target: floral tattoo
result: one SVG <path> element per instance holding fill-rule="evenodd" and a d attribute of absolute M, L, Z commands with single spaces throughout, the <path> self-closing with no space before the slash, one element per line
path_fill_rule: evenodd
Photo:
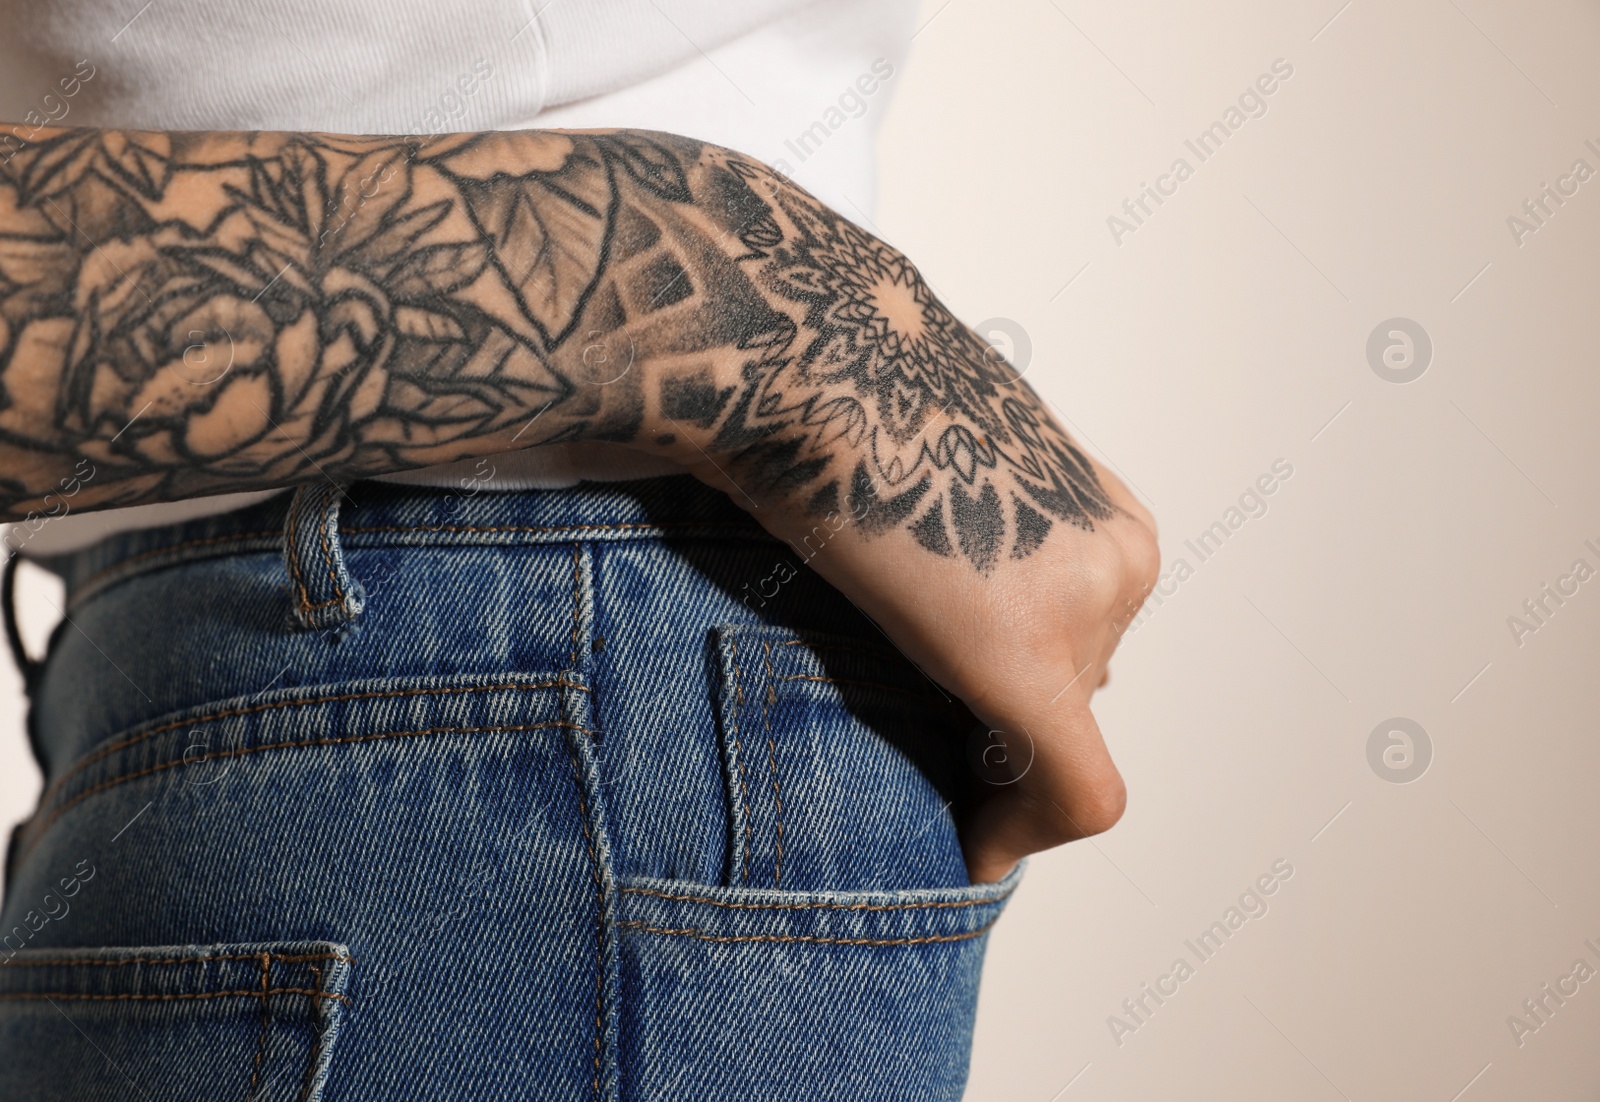
<path fill-rule="evenodd" d="M 1089 464 L 1003 358 L 948 313 L 905 258 L 767 168 L 717 147 L 659 133 L 538 131 L 420 138 L 52 130 L 0 151 L 0 507 L 12 520 L 37 509 L 70 480 L 77 506 L 101 507 L 380 474 L 541 443 L 603 439 L 659 449 L 703 448 L 748 493 L 797 501 L 819 517 L 848 508 L 868 534 L 905 528 L 929 553 L 967 561 L 981 573 L 1037 550 L 1057 521 L 1087 529 L 1116 511 Z"/>

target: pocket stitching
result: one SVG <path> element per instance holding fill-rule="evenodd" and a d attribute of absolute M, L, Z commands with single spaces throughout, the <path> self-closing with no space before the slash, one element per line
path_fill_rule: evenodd
<path fill-rule="evenodd" d="M 983 936 L 1000 919 L 998 914 L 976 930 L 947 934 L 885 939 L 831 937 L 812 935 L 780 935 L 774 934 L 718 935 L 704 930 L 689 928 L 663 928 L 650 926 L 637 920 L 618 923 L 619 927 L 653 934 L 690 937 L 700 940 L 719 943 L 795 943 L 847 945 L 871 947 L 899 946 L 959 942 Z"/>
<path fill-rule="evenodd" d="M 114 777 L 85 789 L 59 805 L 35 826 L 30 826 L 28 843 L 19 848 L 18 859 L 31 851 L 38 838 L 68 810 L 92 796 L 129 782 L 176 768 L 205 761 L 236 758 L 270 750 L 301 749 L 362 743 L 390 738 L 421 737 L 443 734 L 467 734 L 502 733 L 557 728 L 575 729 L 591 735 L 596 732 L 565 721 L 555 720 L 532 724 L 474 727 L 441 727 L 412 730 L 382 732 L 353 736 L 336 736 L 290 742 L 273 743 L 222 751 L 216 751 L 190 758 L 181 758 Z"/>
<path fill-rule="evenodd" d="M 118 967 L 131 964 L 168 965 L 198 964 L 213 961 L 259 960 L 262 954 L 219 954 L 178 958 L 153 958 L 133 957 L 110 960 L 83 958 L 64 958 L 17 961 L 13 960 L 0 961 L 0 967 L 44 967 L 49 966 L 72 967 Z M 272 960 L 284 963 L 303 963 L 331 960 L 343 963 L 352 963 L 355 959 L 353 955 L 327 954 L 267 954 Z"/>
<path fill-rule="evenodd" d="M 41 807 L 54 797 L 69 780 L 101 759 L 166 732 L 187 726 L 250 715 L 270 710 L 360 700 L 497 691 L 543 690 L 569 686 L 587 693 L 587 687 L 559 679 L 555 681 L 481 686 L 454 686 L 422 687 L 400 690 L 382 690 L 270 701 L 266 703 L 161 723 L 150 729 L 104 746 L 78 761 L 57 779 L 41 797 Z"/>
<path fill-rule="evenodd" d="M 952 909 L 997 904 L 1008 900 L 1015 888 L 996 895 L 970 899 L 921 901 L 893 904 L 839 903 L 822 901 L 783 904 L 777 903 L 746 903 L 685 894 L 675 894 L 647 888 L 621 886 L 619 890 L 625 893 L 649 896 L 675 902 L 699 903 L 734 910 L 793 911 L 810 910 L 826 910 L 888 912 L 927 909 Z"/>
<path fill-rule="evenodd" d="M 270 954 L 262 954 L 260 959 L 261 967 L 261 990 L 259 994 L 261 1015 L 261 1029 L 254 1058 L 252 1071 L 246 1095 L 247 1102 L 254 1098 L 259 1081 L 260 1070 L 265 1057 L 271 1024 L 268 996 L 270 989 Z"/>

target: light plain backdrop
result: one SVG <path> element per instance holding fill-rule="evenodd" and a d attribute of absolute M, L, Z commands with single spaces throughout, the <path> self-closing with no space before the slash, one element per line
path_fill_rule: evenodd
<path fill-rule="evenodd" d="M 1600 6 L 1568 0 L 1340 0 L 1093 5 L 1076 0 L 929 0 L 885 120 L 876 230 L 911 255 L 955 311 L 1029 348 L 1028 375 L 1094 452 L 1126 477 L 1159 518 L 1166 579 L 1161 600 L 1127 637 L 1096 710 L 1131 789 L 1128 815 L 1111 834 L 1039 857 L 992 938 L 968 1098 L 975 1100 L 1583 1100 L 1600 1088 L 1600 978 L 1569 981 L 1579 960 L 1600 974 L 1600 744 L 1600 577 L 1577 583 L 1575 561 L 1600 571 L 1596 254 L 1600 241 Z M 20 688 L 7 668 L 0 745 L 0 821 L 24 815 L 38 783 L 22 746 Z M 1368 357 L 1369 336 L 1394 317 L 1427 333 L 1433 352 L 1414 382 L 1384 379 Z M 1293 72 L 1204 162 L 1188 147 L 1280 58 Z M 1278 862 L 1294 870 L 1208 960 L 1187 948 Z M 1575 191 L 1524 231 L 1507 222 L 1547 186 Z M 1120 233 L 1107 220 L 1156 183 L 1173 192 Z M 1260 506 L 1240 497 L 1280 459 L 1294 471 Z M 1146 992 L 1182 958 L 1194 972 L 1158 1005 Z M 50 616 L 48 593 L 32 585 L 26 610 L 36 636 Z M 1386 324 L 1377 342 L 1405 367 L 1404 326 Z M 1206 557 L 1191 544 L 1217 521 L 1230 535 Z M 1523 1004 L 1564 983 L 1568 994 L 1533 1017 Z M 1395 717 L 1421 727 L 1408 750 Z M 1183 157 L 1189 178 L 1159 180 Z M 1578 590 L 1554 602 L 1543 585 Z"/>

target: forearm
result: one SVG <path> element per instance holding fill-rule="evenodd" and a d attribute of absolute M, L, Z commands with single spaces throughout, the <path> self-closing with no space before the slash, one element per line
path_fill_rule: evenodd
<path fill-rule="evenodd" d="M 556 441 L 610 440 L 665 454 L 724 482 L 740 499 L 796 502 L 790 530 L 807 530 L 809 517 L 849 516 L 869 528 L 908 527 L 925 548 L 989 571 L 1003 556 L 1031 554 L 1055 519 L 1086 528 L 1110 507 L 1090 468 L 1012 369 L 943 309 L 906 259 L 766 168 L 721 148 L 657 133 L 536 131 L 420 138 L 279 134 L 105 132 L 64 129 L 0 144 L 0 506 L 9 518 L 385 473 Z"/>
<path fill-rule="evenodd" d="M 418 139 L 360 138 L 296 134 L 169 134 L 56 130 L 0 142 L 0 383 L 0 488 L 7 517 L 21 516 L 70 484 L 75 509 L 288 485 L 321 477 L 348 479 L 555 440 L 635 436 L 646 360 L 663 353 L 658 326 L 640 327 L 636 263 L 645 251 L 644 231 L 668 207 L 679 223 L 712 232 L 686 190 L 683 168 L 698 159 L 701 147 L 659 134 L 563 135 L 547 132 Z M 694 333 L 678 310 L 677 336 Z"/>

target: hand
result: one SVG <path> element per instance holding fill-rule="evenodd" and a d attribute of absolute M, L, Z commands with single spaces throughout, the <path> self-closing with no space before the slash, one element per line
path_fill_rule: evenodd
<path fill-rule="evenodd" d="M 1088 529 L 1057 523 L 1037 551 L 1019 560 L 1003 547 L 988 570 L 978 571 L 969 557 L 932 555 L 906 526 L 875 532 L 843 511 L 844 526 L 822 544 L 814 531 L 830 524 L 782 500 L 765 500 L 753 513 L 770 531 L 797 548 L 818 548 L 808 563 L 876 621 L 911 660 L 967 705 L 989 732 L 986 742 L 967 748 L 978 782 L 962 823 L 963 845 L 973 882 L 1001 879 L 1022 856 L 1110 829 L 1124 812 L 1125 788 L 1089 705 L 1094 691 L 1106 682 L 1110 658 L 1157 575 L 1158 561 L 1154 521 L 1117 478 L 1095 466 L 1093 473 L 1113 511 Z M 706 461 L 694 466 L 703 478 L 741 500 L 741 491 Z"/>
<path fill-rule="evenodd" d="M 672 454 L 707 482 L 724 490 L 876 621 L 909 657 L 963 702 L 989 730 L 989 766 L 976 746 L 980 797 L 965 812 L 962 836 L 973 881 L 998 880 L 1024 855 L 1106 830 L 1122 815 L 1126 791 L 1089 706 L 1122 634 L 1157 576 L 1158 558 L 1154 520 L 1119 481 L 1079 452 L 1032 389 L 985 342 L 946 312 L 904 256 L 765 170 L 744 165 L 740 172 L 762 196 L 762 246 L 737 257 L 766 305 L 746 311 L 747 336 L 700 390 L 723 394 L 721 411 L 704 431 L 677 418 L 657 425 Z"/>

